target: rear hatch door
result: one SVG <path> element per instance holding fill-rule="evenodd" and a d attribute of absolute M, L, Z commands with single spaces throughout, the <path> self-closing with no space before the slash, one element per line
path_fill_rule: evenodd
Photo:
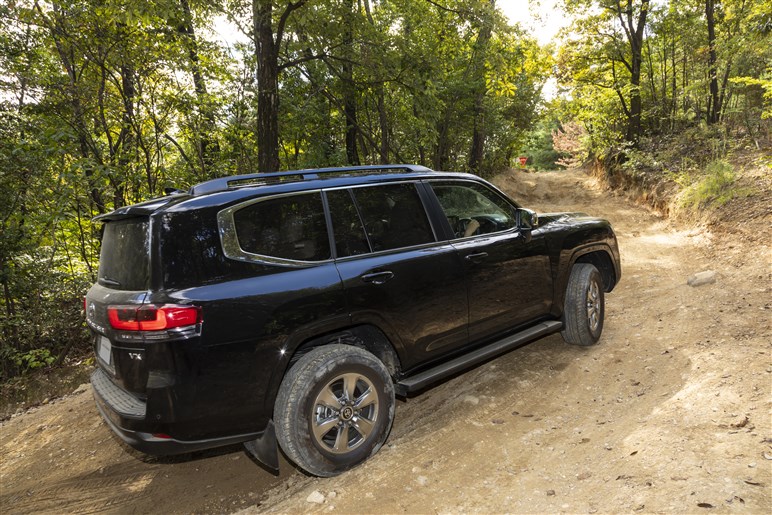
<path fill-rule="evenodd" d="M 112 329 L 107 308 L 119 306 L 128 307 L 145 304 L 150 284 L 151 242 L 151 222 L 149 216 L 131 216 L 114 219 L 106 218 L 100 256 L 98 279 L 87 294 L 85 302 L 86 320 L 94 335 L 94 348 L 98 366 L 112 378 L 115 383 L 127 390 L 140 396 L 144 396 L 148 373 L 146 365 L 144 342 L 122 331 Z"/>

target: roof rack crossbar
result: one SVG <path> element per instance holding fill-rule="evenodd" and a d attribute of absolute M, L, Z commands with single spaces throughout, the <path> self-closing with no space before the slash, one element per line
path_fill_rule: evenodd
<path fill-rule="evenodd" d="M 191 188 L 189 193 L 192 195 L 199 195 L 221 191 L 229 189 L 233 183 L 253 181 L 270 178 L 292 176 L 302 176 L 304 180 L 317 179 L 320 174 L 335 173 L 354 171 L 391 170 L 404 170 L 410 172 L 428 172 L 432 170 L 421 165 L 403 164 L 398 165 L 369 165 L 296 170 L 288 171 L 265 173 L 245 174 L 219 178 L 210 180 L 196 185 Z"/>

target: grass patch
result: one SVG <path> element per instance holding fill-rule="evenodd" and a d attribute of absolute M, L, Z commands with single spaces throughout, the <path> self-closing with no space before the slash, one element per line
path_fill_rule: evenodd
<path fill-rule="evenodd" d="M 684 188 L 679 196 L 678 203 L 679 207 L 694 211 L 711 207 L 721 207 L 734 198 L 750 196 L 753 192 L 750 188 L 742 188 L 737 186 L 737 175 L 732 165 L 724 160 L 715 160 L 707 165 L 704 173 L 695 178 L 690 174 L 684 173 L 677 177 L 676 181 Z"/>

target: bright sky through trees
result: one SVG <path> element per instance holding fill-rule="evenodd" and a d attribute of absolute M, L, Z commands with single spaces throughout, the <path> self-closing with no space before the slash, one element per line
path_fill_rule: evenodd
<path fill-rule="evenodd" d="M 498 0 L 497 5 L 510 21 L 519 23 L 537 39 L 540 44 L 544 45 L 550 42 L 560 29 L 568 25 L 569 21 L 564 13 L 556 7 L 556 0 Z"/>
<path fill-rule="evenodd" d="M 569 21 L 565 14 L 556 7 L 556 0 L 498 0 L 497 5 L 512 23 L 520 23 L 522 27 L 536 37 L 540 44 L 544 45 L 548 44 L 560 29 L 568 25 Z M 246 36 L 240 33 L 237 27 L 228 21 L 224 15 L 220 15 L 215 18 L 214 29 L 222 42 L 230 46 L 237 42 L 246 42 Z"/>

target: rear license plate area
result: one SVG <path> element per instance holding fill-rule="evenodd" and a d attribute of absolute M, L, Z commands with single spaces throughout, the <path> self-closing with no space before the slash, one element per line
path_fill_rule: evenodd
<path fill-rule="evenodd" d="M 100 360 L 109 367 L 112 368 L 112 345 L 109 339 L 104 336 L 97 336 L 97 354 Z"/>

